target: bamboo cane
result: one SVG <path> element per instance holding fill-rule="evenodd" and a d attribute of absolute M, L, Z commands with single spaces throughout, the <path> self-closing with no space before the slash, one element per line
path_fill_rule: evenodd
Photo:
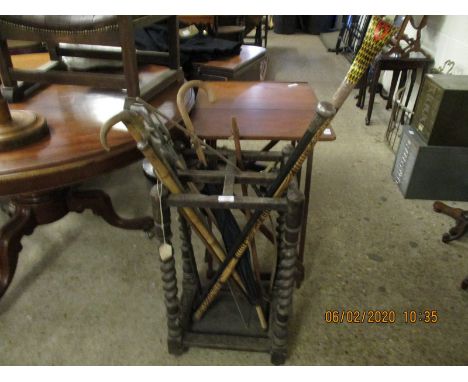
<path fill-rule="evenodd" d="M 243 162 L 241 146 L 240 139 L 240 134 L 236 118 L 232 116 L 232 131 L 234 140 L 236 156 L 238 165 L 241 170 L 245 170 Z M 249 246 L 250 252 L 252 256 L 252 260 L 253 270 L 258 284 L 261 291 L 261 283 L 260 268 L 256 246 L 255 239 L 253 239 Z M 246 184 L 242 184 L 241 188 L 243 196 L 248 196 L 248 189 Z M 252 215 L 250 210 L 246 209 L 244 212 L 247 218 L 250 219 Z"/>
<path fill-rule="evenodd" d="M 249 248 L 252 259 L 252 265 L 256 281 L 258 285 L 258 289 L 260 292 L 260 299 L 262 294 L 262 287 L 261 282 L 260 269 L 255 240 L 253 237 L 252 240 L 249 244 Z M 238 127 L 236 118 L 234 116 L 232 119 L 232 131 L 234 140 L 237 163 L 240 169 L 244 171 L 244 167 L 241 149 L 240 139 L 240 135 Z M 258 303 L 255 307 L 257 314 L 259 318 L 262 329 L 267 330 L 267 325 L 266 320 L 261 306 Z M 247 196 L 248 192 L 247 185 L 243 184 L 241 186 L 243 196 Z M 251 217 L 251 211 L 247 209 L 245 212 L 247 218 L 250 219 Z"/>
<path fill-rule="evenodd" d="M 185 101 L 184 103 L 186 92 L 193 88 L 203 89 L 207 93 L 209 102 L 215 102 L 215 97 L 213 91 L 205 82 L 198 80 L 193 80 L 183 84 L 180 88 L 177 95 L 177 107 L 187 129 L 192 135 L 195 135 L 195 129 L 186 108 Z M 207 166 L 207 161 L 203 150 L 198 139 L 192 139 L 196 153 L 199 160 L 206 168 Z M 265 331 L 267 328 L 267 323 L 262 309 L 259 303 L 255 303 L 255 308 L 260 325 Z M 255 262 L 258 263 L 256 256 L 256 252 L 251 252 Z M 258 276 L 255 272 L 253 276 Z M 261 288 L 260 283 L 258 288 Z M 253 270 L 257 269 L 255 266 Z"/>
<path fill-rule="evenodd" d="M 184 192 L 183 187 L 178 180 L 177 176 L 173 173 L 170 166 L 166 165 L 164 159 L 158 157 L 148 142 L 146 135 L 148 135 L 144 127 L 143 118 L 135 111 L 130 111 L 126 110 L 113 117 L 105 123 L 101 129 L 101 142 L 104 148 L 109 149 L 107 145 L 106 138 L 107 134 L 113 126 L 118 122 L 123 122 L 132 136 L 138 144 L 137 145 L 156 171 L 157 175 L 170 192 L 175 194 Z M 207 248 L 210 253 L 217 257 L 221 264 L 225 258 L 225 253 L 218 241 L 216 240 L 211 231 L 202 221 L 202 217 L 194 210 L 190 208 L 181 208 L 181 213 L 192 226 Z M 255 307 L 261 328 L 267 330 L 267 323 L 260 305 L 256 304 Z M 249 293 L 242 279 L 238 273 L 234 271 L 234 278 L 237 283 L 245 295 L 249 297 Z M 156 110 L 150 105 L 137 99 L 137 103 L 153 113 L 159 114 L 166 119 L 167 117 Z M 200 143 L 200 141 L 194 133 L 189 131 L 173 121 L 171 121 L 176 127 L 181 129 L 191 137 L 193 141 Z M 214 150 L 215 153 L 224 161 L 238 170 L 236 164 L 228 160 Z M 191 86 L 198 86 L 195 80 L 183 89 L 184 94 Z M 216 225 L 216 220 L 209 209 L 206 211 L 212 220 Z M 195 192 L 199 191 L 195 189 L 193 184 L 188 183 L 189 189 Z M 185 112 L 187 120 L 190 121 L 185 108 L 181 108 L 181 114 Z"/>
<path fill-rule="evenodd" d="M 193 80 L 183 84 L 180 88 L 177 95 L 177 106 L 182 119 L 186 127 L 191 133 L 195 134 L 195 130 L 192 122 L 189 116 L 185 106 L 185 95 L 187 91 L 195 87 L 201 88 L 207 93 L 209 102 L 214 102 L 215 98 L 213 91 L 209 88 L 205 82 L 198 80 Z M 198 158 L 206 167 L 207 163 L 206 157 L 202 148 L 198 140 L 193 140 L 193 144 Z"/>
<path fill-rule="evenodd" d="M 376 56 L 390 39 L 395 31 L 394 26 L 377 16 L 373 16 L 370 23 L 362 45 L 345 78 L 333 96 L 331 103 L 323 102 L 318 103 L 316 116 L 292 153 L 275 182 L 268 188 L 266 196 L 280 197 L 301 167 L 318 140 L 318 138 L 327 127 L 334 116 L 354 88 Z M 237 263 L 247 248 L 250 241 L 269 214 L 269 210 L 255 213 L 245 227 L 243 233 L 239 239 L 239 244 L 233 252 L 229 253 L 226 260 L 219 269 L 214 282 L 194 314 L 196 320 L 200 319 L 217 296 L 222 287 L 234 270 Z"/>

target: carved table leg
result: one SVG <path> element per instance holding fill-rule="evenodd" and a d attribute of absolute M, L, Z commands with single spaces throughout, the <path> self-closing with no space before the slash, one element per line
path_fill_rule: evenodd
<path fill-rule="evenodd" d="M 299 236 L 301 216 L 304 202 L 304 195 L 298 190 L 296 185 L 292 184 L 288 190 L 287 196 L 288 202 L 288 210 L 285 221 L 284 243 L 280 255 L 279 264 L 274 286 L 274 294 L 272 310 L 272 324 L 271 335 L 272 339 L 271 362 L 276 365 L 282 364 L 285 362 L 287 354 L 288 323 L 289 317 L 292 307 L 292 296 L 294 289 L 298 253 L 297 249 Z"/>
<path fill-rule="evenodd" d="M 167 318 L 168 336 L 167 341 L 169 354 L 179 355 L 183 353 L 182 336 L 182 329 L 180 319 L 180 313 L 175 262 L 171 245 L 171 251 L 170 256 L 166 257 L 160 256 L 162 279 Z M 162 186 L 162 190 L 157 185 L 152 188 L 150 193 L 152 202 L 156 235 L 161 243 L 171 244 L 172 233 L 170 226 L 171 222 L 170 209 L 167 203 L 168 190 Z M 161 190 L 161 193 L 157 192 Z"/>
<path fill-rule="evenodd" d="M 71 191 L 67 197 L 67 203 L 69 211 L 81 213 L 86 209 L 91 209 L 93 213 L 103 218 L 110 225 L 125 229 L 149 231 L 153 226 L 153 220 L 149 217 L 130 219 L 124 219 L 117 215 L 112 205 L 110 197 L 102 191 L 98 190 L 83 190 L 81 191 Z"/>
<path fill-rule="evenodd" d="M 36 226 L 53 222 L 64 216 L 67 212 L 63 197 L 66 192 L 66 189 L 42 193 L 16 196 L 11 201 L 15 211 L 10 220 L 0 230 L 0 297 L 3 296 L 11 282 L 16 269 L 19 254 L 22 248 L 20 241 L 24 235 L 30 235 L 34 230 Z"/>
<path fill-rule="evenodd" d="M 22 246 L 20 242 L 23 236 L 31 234 L 37 225 L 32 212 L 30 208 L 16 208 L 16 210 L 10 221 L 3 226 L 0 230 L 0 297 L 3 296 L 12 280 L 16 269 L 19 254 L 22 248 Z"/>
<path fill-rule="evenodd" d="M 448 233 L 443 234 L 442 239 L 443 243 L 448 243 L 451 241 L 461 238 L 464 234 L 468 232 L 468 211 L 465 211 L 458 208 L 454 208 L 450 207 L 443 203 L 439 201 L 434 201 L 433 208 L 435 212 L 444 214 L 452 218 L 456 221 L 456 225 L 450 229 Z M 468 291 L 468 276 L 461 282 L 461 288 Z"/>
<path fill-rule="evenodd" d="M 70 211 L 82 213 L 84 209 L 89 208 L 96 214 L 104 218 L 106 222 L 119 228 L 149 230 L 154 226 L 153 219 L 147 217 L 136 219 L 122 219 L 115 213 L 109 196 L 101 191 L 72 191 L 69 187 L 40 193 L 18 195 L 12 198 L 11 202 L 14 208 L 14 212 L 10 221 L 0 228 L 0 299 L 10 284 L 16 268 L 19 253 L 22 248 L 20 241 L 23 236 L 31 234 L 36 226 L 52 223 L 62 218 Z"/>
<path fill-rule="evenodd" d="M 443 235 L 442 240 L 445 243 L 461 238 L 468 230 L 468 211 L 465 211 L 458 208 L 452 208 L 439 201 L 433 203 L 433 208 L 435 212 L 441 213 L 453 218 L 456 222 L 456 225 L 454 227 L 450 228 L 449 232 Z"/>

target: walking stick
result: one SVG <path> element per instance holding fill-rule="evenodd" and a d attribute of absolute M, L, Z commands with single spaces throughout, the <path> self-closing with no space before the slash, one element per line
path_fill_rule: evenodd
<path fill-rule="evenodd" d="M 123 122 L 134 139 L 137 143 L 138 148 L 151 163 L 159 179 L 170 192 L 174 194 L 184 193 L 184 189 L 178 178 L 173 172 L 170 165 L 167 164 L 165 158 L 156 154 L 150 142 L 149 134 L 144 126 L 144 120 L 136 111 L 124 110 L 119 113 L 105 122 L 100 131 L 100 137 L 102 145 L 108 150 L 107 139 L 107 135 L 111 128 L 119 122 Z M 182 207 L 180 211 L 193 228 L 205 245 L 209 252 L 221 261 L 225 260 L 225 253 L 221 245 L 204 223 L 202 218 L 193 208 Z M 235 271 L 234 279 L 240 287 L 243 292 L 247 292 L 239 275 Z"/>
<path fill-rule="evenodd" d="M 169 133 L 161 123 L 157 124 L 152 117 L 157 118 L 156 112 L 151 106 L 139 99 L 127 99 L 126 109 L 105 122 L 101 129 L 100 136 L 101 142 L 105 149 L 109 149 L 107 142 L 107 134 L 116 123 L 123 122 L 134 139 L 137 143 L 137 147 L 152 165 L 157 177 L 172 194 L 179 194 L 187 192 L 174 171 L 175 168 L 185 168 L 185 164 L 172 149 Z M 203 242 L 208 251 L 222 263 L 225 258 L 225 252 L 216 238 L 204 222 L 198 210 L 181 206 L 180 211 Z M 244 266 L 234 273 L 234 279 L 242 291 L 255 306 L 257 314 L 261 327 L 266 330 L 267 324 L 257 295 L 251 291 L 256 291 L 254 277 L 250 269 L 250 263 L 247 261 L 248 269 Z M 202 86 L 195 82 L 188 82 L 178 93 L 184 95 L 189 88 L 195 86 L 200 86 L 208 92 L 208 88 L 202 82 Z M 200 144 L 199 140 L 193 132 L 193 127 L 190 122 L 191 127 L 187 130 L 177 125 L 192 138 L 196 143 Z M 142 114 L 132 109 L 132 105 L 143 108 L 148 114 Z M 185 120 L 190 121 L 185 108 L 181 108 L 181 114 L 185 116 Z M 158 136 L 153 137 L 151 131 Z M 222 158 L 228 163 L 228 159 Z M 191 189 L 197 193 L 198 190 Z"/>

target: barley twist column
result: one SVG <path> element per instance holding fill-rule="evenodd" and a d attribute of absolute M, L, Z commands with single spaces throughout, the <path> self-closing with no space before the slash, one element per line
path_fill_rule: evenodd
<path fill-rule="evenodd" d="M 288 210 L 285 217 L 285 228 L 283 238 L 284 242 L 279 257 L 279 261 L 277 273 L 274 286 L 274 291 L 272 313 L 272 333 L 271 331 L 272 343 L 271 360 L 273 364 L 284 364 L 287 354 L 288 324 L 289 316 L 292 309 L 292 297 L 295 282 L 297 261 L 297 248 L 299 236 L 302 211 L 304 200 L 304 195 L 297 189 L 297 184 L 294 180 L 287 191 Z"/>
<path fill-rule="evenodd" d="M 160 254 L 160 265 L 164 294 L 164 300 L 166 308 L 168 334 L 167 338 L 168 350 L 170 354 L 178 355 L 183 352 L 182 339 L 182 329 L 180 323 L 180 313 L 175 262 L 173 251 L 171 244 L 172 233 L 170 226 L 171 222 L 170 217 L 170 209 L 167 203 L 168 191 L 166 188 L 159 185 L 162 189 L 155 185 L 151 191 L 151 196 L 156 235 L 161 243 L 162 243 L 159 250 Z"/>

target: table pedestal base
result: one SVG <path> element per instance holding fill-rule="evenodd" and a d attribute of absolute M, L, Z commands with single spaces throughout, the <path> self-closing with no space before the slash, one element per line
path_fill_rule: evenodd
<path fill-rule="evenodd" d="M 13 278 L 16 268 L 19 254 L 22 249 L 21 240 L 23 236 L 32 234 L 37 226 L 54 222 L 62 218 L 70 212 L 82 212 L 86 209 L 91 209 L 93 213 L 101 217 L 110 225 L 125 229 L 150 230 L 154 224 L 152 218 L 147 217 L 132 219 L 124 219 L 117 215 L 112 205 L 110 197 L 102 191 L 96 190 L 77 191 L 70 188 L 57 190 L 41 193 L 16 196 L 11 200 L 15 207 L 15 211 L 10 220 L 0 230 L 0 299 L 5 293 Z"/>

